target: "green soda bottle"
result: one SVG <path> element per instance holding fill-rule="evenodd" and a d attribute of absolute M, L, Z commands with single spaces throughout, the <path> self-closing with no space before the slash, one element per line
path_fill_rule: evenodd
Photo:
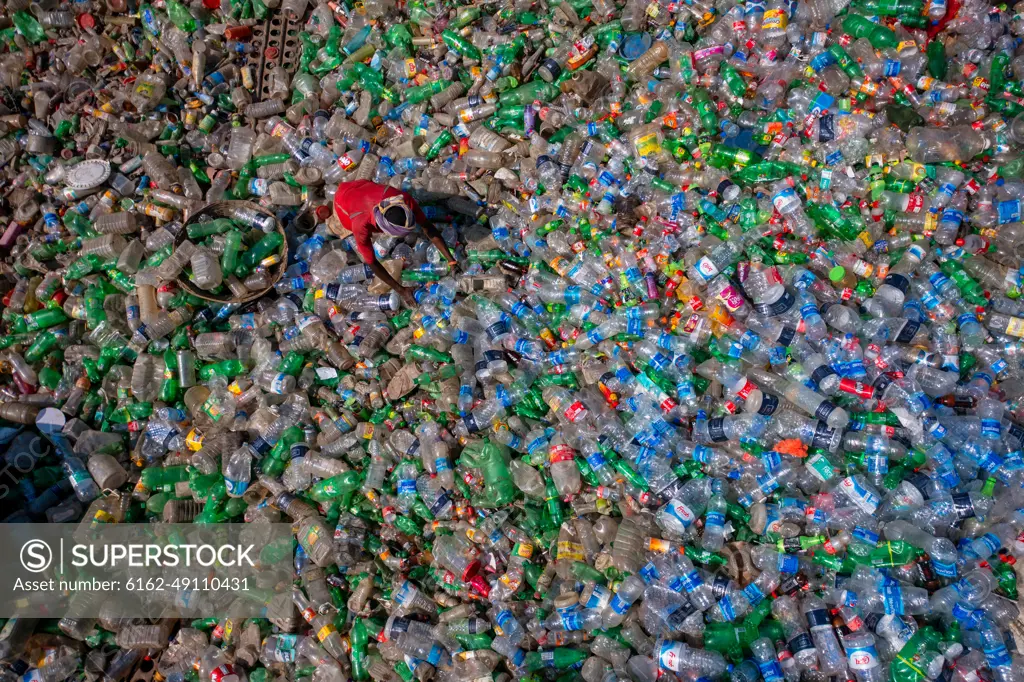
<path fill-rule="evenodd" d="M 906 642 L 890 665 L 890 679 L 894 682 L 923 682 L 929 678 L 924 672 L 931 667 L 930 662 L 941 655 L 938 651 L 938 645 L 942 638 L 938 631 L 929 625 L 920 629 Z"/>
<path fill-rule="evenodd" d="M 314 485 L 310 491 L 310 498 L 317 502 L 324 502 L 338 498 L 347 493 L 358 489 L 362 483 L 362 473 L 352 470 L 327 479 L 323 480 Z"/>
<path fill-rule="evenodd" d="M 35 312 L 14 320 L 11 328 L 14 333 L 24 333 L 37 331 L 58 325 L 68 320 L 63 310 L 59 308 L 45 308 Z"/>
<path fill-rule="evenodd" d="M 499 94 L 499 102 L 500 106 L 521 105 L 529 104 L 535 101 L 548 102 L 558 95 L 559 91 L 558 87 L 542 81 L 535 81 L 520 86 L 515 89 Z"/>
<path fill-rule="evenodd" d="M 425 100 L 436 94 L 438 94 L 451 85 L 451 81 L 440 79 L 426 84 L 409 88 L 405 91 L 405 101 L 411 104 L 416 104 Z"/>
<path fill-rule="evenodd" d="M 414 361 L 430 361 L 444 364 L 448 364 L 454 362 L 452 356 L 432 348 L 422 346 L 414 344 L 406 350 L 406 359 Z"/>
<path fill-rule="evenodd" d="M 196 31 L 197 25 L 188 8 L 176 0 L 166 0 L 166 7 L 168 16 L 177 28 L 186 33 L 192 33 Z"/>
<path fill-rule="evenodd" d="M 13 13 L 12 20 L 18 33 L 25 37 L 31 44 L 37 44 L 46 41 L 47 37 L 45 31 L 39 22 L 28 11 L 18 11 Z"/>
<path fill-rule="evenodd" d="M 240 264 L 236 270 L 236 274 L 240 277 L 246 275 L 259 264 L 262 260 L 278 251 L 285 240 L 280 233 L 275 231 L 267 234 L 248 251 L 242 256 Z"/>
<path fill-rule="evenodd" d="M 837 42 L 828 48 L 828 52 L 832 55 L 840 69 L 850 78 L 860 78 L 864 76 L 864 73 L 858 62 Z"/>
<path fill-rule="evenodd" d="M 534 651 L 527 653 L 524 662 L 524 667 L 531 672 L 542 670 L 546 668 L 552 668 L 558 670 L 563 670 L 583 661 L 589 657 L 589 652 L 566 648 L 557 648 L 559 649 Z"/>
<path fill-rule="evenodd" d="M 433 160 L 439 156 L 446 146 L 454 142 L 455 138 L 449 130 L 445 129 L 438 135 L 428 148 L 424 155 L 427 160 Z"/>
<path fill-rule="evenodd" d="M 738 97 L 743 96 L 747 89 L 747 83 L 735 68 L 727 62 L 721 62 L 719 69 L 720 74 L 727 87 L 732 94 Z"/>
<path fill-rule="evenodd" d="M 204 380 L 209 380 L 215 376 L 228 377 L 233 377 L 245 373 L 248 369 L 246 365 L 243 361 L 236 359 L 229 359 L 206 365 L 200 368 L 199 373 L 200 378 Z"/>
<path fill-rule="evenodd" d="M 445 29 L 441 34 L 442 41 L 453 51 L 464 57 L 480 62 L 481 56 L 480 50 L 469 41 L 450 29 Z"/>
<path fill-rule="evenodd" d="M 871 15 L 896 16 L 903 14 L 913 15 L 922 13 L 922 3 L 918 0 L 858 0 L 855 4 L 856 9 Z"/>
<path fill-rule="evenodd" d="M 866 38 L 875 49 L 897 48 L 899 42 L 894 32 L 886 27 L 876 24 L 861 15 L 849 14 L 842 23 L 842 30 L 855 38 Z"/>
<path fill-rule="evenodd" d="M 706 134 L 716 134 L 718 130 L 718 119 L 715 105 L 706 89 L 702 88 L 695 88 L 692 97 L 694 107 L 697 111 L 702 125 Z"/>

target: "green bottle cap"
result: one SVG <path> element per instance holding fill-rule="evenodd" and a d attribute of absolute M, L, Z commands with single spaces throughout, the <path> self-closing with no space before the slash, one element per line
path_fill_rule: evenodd
<path fill-rule="evenodd" d="M 844 266 L 836 266 L 829 271 L 829 277 L 832 282 L 838 282 L 844 277 L 846 272 Z"/>

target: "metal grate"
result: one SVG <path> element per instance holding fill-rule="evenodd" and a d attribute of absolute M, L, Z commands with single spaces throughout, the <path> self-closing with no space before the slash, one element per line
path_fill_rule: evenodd
<path fill-rule="evenodd" d="M 282 56 L 282 65 L 289 74 L 293 75 L 298 68 L 301 51 L 301 44 L 298 37 L 302 29 L 302 22 L 289 20 L 285 27 L 283 38 L 283 45 L 281 50 Z"/>
<path fill-rule="evenodd" d="M 246 65 L 251 67 L 254 72 L 253 77 L 256 90 L 254 97 L 257 102 L 262 98 L 260 95 L 263 91 L 265 55 L 267 47 L 267 38 L 269 27 L 269 20 L 252 27 L 252 43 L 256 49 L 246 57 Z"/>
<path fill-rule="evenodd" d="M 255 38 L 259 34 L 263 44 L 258 54 L 253 56 L 253 60 L 259 63 L 257 75 L 259 99 L 268 99 L 270 90 L 267 80 L 270 71 L 277 66 L 281 66 L 291 75 L 298 69 L 301 46 L 298 36 L 302 29 L 301 21 L 291 21 L 279 13 L 253 32 Z"/>

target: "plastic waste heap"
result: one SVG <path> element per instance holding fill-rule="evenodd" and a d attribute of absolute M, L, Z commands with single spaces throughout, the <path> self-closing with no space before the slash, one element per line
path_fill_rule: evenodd
<path fill-rule="evenodd" d="M 158 0 L 8 1 L 1 12 L 0 233 L 0 439 L 10 480 L 0 511 L 5 523 L 287 523 L 296 535 L 285 617 L 136 621 L 23 613 L 0 630 L 0 679 L 126 681 L 139 668 L 170 682 L 691 681 L 1018 682 L 1024 674 L 1017 571 L 1024 535 L 1024 6 L 957 0 L 480 0 Z M 365 179 L 411 192 L 459 259 L 455 268 L 425 238 L 377 235 L 374 253 L 417 300 L 412 308 L 373 275 L 331 209 L 338 184 Z"/>

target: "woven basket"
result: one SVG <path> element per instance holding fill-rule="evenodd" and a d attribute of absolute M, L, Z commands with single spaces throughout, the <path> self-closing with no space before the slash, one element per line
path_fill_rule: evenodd
<path fill-rule="evenodd" d="M 193 211 L 184 224 L 183 228 L 175 239 L 175 248 L 187 239 L 187 229 L 189 225 L 205 222 L 215 218 L 230 217 L 231 208 L 248 208 L 269 216 L 274 219 L 275 229 L 284 238 L 280 262 L 270 268 L 270 285 L 264 289 L 250 292 L 242 297 L 233 297 L 229 290 L 224 294 L 219 295 L 200 289 L 194 285 L 183 275 L 179 275 L 177 282 L 178 286 L 190 294 L 208 301 L 224 303 L 247 303 L 267 294 L 282 277 L 288 263 L 288 247 L 287 240 L 283 227 L 273 214 L 257 204 L 247 201 L 230 200 L 210 203 Z"/>

